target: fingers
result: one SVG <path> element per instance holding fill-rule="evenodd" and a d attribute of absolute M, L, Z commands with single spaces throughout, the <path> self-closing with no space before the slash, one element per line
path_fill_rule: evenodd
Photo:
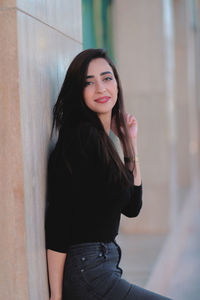
<path fill-rule="evenodd" d="M 136 124 L 137 122 L 136 118 L 132 115 L 130 114 L 126 114 L 127 125 L 128 124 Z"/>
<path fill-rule="evenodd" d="M 136 118 L 132 115 L 128 113 L 124 113 L 125 121 L 127 125 L 132 127 L 132 126 L 136 127 L 138 126 Z M 111 125 L 112 127 L 116 127 L 116 122 L 115 124 L 116 118 L 117 117 L 113 116 L 111 121 Z"/>

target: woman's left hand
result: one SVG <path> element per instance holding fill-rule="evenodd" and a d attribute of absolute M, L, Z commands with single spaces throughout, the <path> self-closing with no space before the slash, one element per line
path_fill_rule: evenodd
<path fill-rule="evenodd" d="M 127 128 L 131 137 L 131 138 L 136 139 L 137 137 L 138 128 L 138 124 L 136 119 L 133 115 L 129 114 L 127 114 L 125 115 L 127 124 Z"/>
<path fill-rule="evenodd" d="M 125 119 L 127 126 L 127 128 L 132 139 L 136 139 L 137 138 L 138 124 L 136 118 L 130 114 L 125 113 Z M 116 136 L 118 136 L 118 134 L 115 121 L 115 117 L 113 117 L 111 123 L 111 129 Z M 123 128 L 121 128 L 122 130 L 123 133 Z"/>

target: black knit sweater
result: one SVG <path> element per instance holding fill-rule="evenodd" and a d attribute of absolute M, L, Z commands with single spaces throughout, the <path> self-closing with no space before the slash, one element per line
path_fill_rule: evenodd
<path fill-rule="evenodd" d="M 128 217 L 135 217 L 138 215 L 142 205 L 142 184 L 139 186 L 135 186 L 132 172 L 128 171 L 131 184 L 130 188 L 122 188 L 119 184 L 109 183 L 108 176 L 108 170 L 106 170 L 102 161 L 101 149 L 99 145 L 99 139 L 97 130 L 88 123 L 84 123 L 72 129 L 67 137 L 67 149 L 66 154 L 70 162 L 72 169 L 72 174 L 68 171 L 63 153 L 65 148 L 59 139 L 49 158 L 48 165 L 47 201 L 45 227 L 46 237 L 46 248 L 56 251 L 66 253 L 68 249 L 69 245 L 85 242 L 106 242 L 113 241 L 118 233 L 120 218 L 121 213 Z"/>

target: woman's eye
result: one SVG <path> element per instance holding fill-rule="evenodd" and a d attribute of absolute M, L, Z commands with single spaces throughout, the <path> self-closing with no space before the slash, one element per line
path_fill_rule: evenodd
<path fill-rule="evenodd" d="M 85 86 L 88 86 L 94 83 L 90 81 L 86 81 L 88 82 L 85 82 Z"/>
<path fill-rule="evenodd" d="M 112 80 L 112 77 L 107 77 L 103 79 L 106 81 Z"/>

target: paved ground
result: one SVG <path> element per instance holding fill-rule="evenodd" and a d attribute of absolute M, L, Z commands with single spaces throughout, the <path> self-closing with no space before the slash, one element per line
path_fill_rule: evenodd
<path fill-rule="evenodd" d="M 176 300 L 200 300 L 200 186 L 200 182 L 196 182 L 187 200 L 181 216 L 178 220 L 176 229 L 169 238 L 156 264 L 153 272 L 148 282 L 147 287 L 151 289 L 158 287 L 160 292 L 164 292 Z"/>
<path fill-rule="evenodd" d="M 192 191 L 180 217 L 177 221 L 177 225 L 175 229 L 169 237 L 162 236 L 140 235 L 128 235 L 120 234 L 117 239 L 122 249 L 123 253 L 121 265 L 124 271 L 123 277 L 129 281 L 136 284 L 172 298 L 175 300 L 200 300 L 200 199 L 199 182 Z"/>
<path fill-rule="evenodd" d="M 119 234 L 117 240 L 122 250 L 122 256 L 120 265 L 123 270 L 123 277 L 130 282 L 138 285 L 144 287 L 148 280 L 151 272 L 155 264 L 166 236 L 160 235 L 139 235 Z"/>
<path fill-rule="evenodd" d="M 180 300 L 200 300 L 200 215 L 199 217 L 200 211 L 200 204 L 192 218 L 190 223 L 185 226 L 184 230 L 185 236 L 183 248 L 179 249 L 179 254 L 176 266 L 173 271 L 174 276 L 173 280 L 170 280 L 168 290 L 169 295 L 173 295 L 175 299 Z"/>

